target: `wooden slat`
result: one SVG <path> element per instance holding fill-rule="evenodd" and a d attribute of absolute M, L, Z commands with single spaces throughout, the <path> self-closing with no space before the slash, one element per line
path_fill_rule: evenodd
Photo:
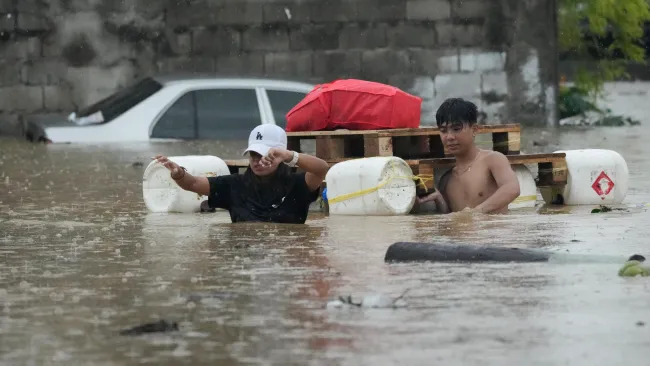
<path fill-rule="evenodd" d="M 493 148 L 494 151 L 498 151 L 506 155 L 520 154 L 520 132 L 499 132 L 492 134 Z"/>
<path fill-rule="evenodd" d="M 319 136 L 316 140 L 316 155 L 321 158 L 325 160 L 336 158 L 341 158 L 345 157 L 345 142 L 343 137 Z"/>
<path fill-rule="evenodd" d="M 513 155 L 506 155 L 511 165 L 533 164 L 544 163 L 561 162 L 565 160 L 566 154 L 564 153 L 551 153 L 549 154 L 535 154 Z M 449 167 L 455 165 L 455 158 L 437 158 L 433 159 L 406 160 L 410 164 L 417 164 L 426 163 L 435 165 L 437 167 Z"/>
<path fill-rule="evenodd" d="M 403 129 L 381 130 L 377 130 L 378 136 L 389 136 L 393 137 L 404 136 L 439 135 L 439 128 L 435 127 L 422 127 L 415 129 Z M 522 131 L 519 124 L 508 124 L 506 125 L 479 125 L 478 134 L 497 133 L 518 132 Z"/>
<path fill-rule="evenodd" d="M 370 136 L 364 136 L 364 157 L 381 156 L 393 156 L 393 145 L 391 137 L 377 137 L 374 135 Z"/>
<path fill-rule="evenodd" d="M 532 154 L 510 155 L 506 156 L 512 165 L 514 165 L 548 163 L 565 163 L 566 153 L 550 153 L 548 154 Z M 447 167 L 455 165 L 455 158 L 435 158 L 433 159 L 424 159 L 404 160 L 410 165 L 416 165 L 424 163 L 439 167 Z M 225 160 L 226 164 L 230 166 L 244 167 L 248 166 L 248 160 L 244 159 L 237 160 Z M 358 158 L 340 158 L 338 159 L 331 159 L 327 160 L 328 164 L 331 166 L 337 163 Z"/>
<path fill-rule="evenodd" d="M 440 133 L 437 127 L 422 126 L 424 127 L 409 129 L 397 129 L 375 130 L 344 130 L 322 131 L 288 132 L 287 137 L 314 138 L 320 136 L 358 135 L 371 135 L 373 134 L 384 137 L 410 136 L 429 135 L 437 135 Z M 479 134 L 494 133 L 520 132 L 521 129 L 519 124 L 505 124 L 501 125 L 480 125 L 478 131 Z"/>

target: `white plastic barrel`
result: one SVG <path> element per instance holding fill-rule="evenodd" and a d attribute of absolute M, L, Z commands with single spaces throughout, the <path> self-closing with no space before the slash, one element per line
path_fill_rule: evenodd
<path fill-rule="evenodd" d="M 333 165 L 326 175 L 327 195 L 330 215 L 360 215 L 377 216 L 406 215 L 411 211 L 416 199 L 416 185 L 412 178 L 413 173 L 410 167 L 403 159 L 393 156 L 386 157 L 373 157 L 350 160 Z"/>
<path fill-rule="evenodd" d="M 513 209 L 530 208 L 534 208 L 536 203 L 537 195 L 537 187 L 533 176 L 529 169 L 524 165 L 514 165 L 512 167 L 518 179 L 520 188 L 520 194 L 514 201 L 510 203 L 508 207 L 511 211 Z"/>
<path fill-rule="evenodd" d="M 148 210 L 152 212 L 171 212 L 186 213 L 199 212 L 201 202 L 207 199 L 207 196 L 202 196 L 196 193 L 184 190 L 178 186 L 170 176 L 170 171 L 161 164 L 154 160 L 147 167 L 144 172 L 142 185 L 144 202 Z M 207 156 L 182 156 L 168 157 L 168 159 L 186 168 L 189 173 L 195 176 L 203 176 L 205 177 L 226 175 L 230 174 L 227 164 L 219 157 Z"/>
<path fill-rule="evenodd" d="M 567 183 L 562 192 L 565 205 L 621 204 L 627 193 L 629 181 L 629 171 L 625 160 L 618 152 L 604 149 L 582 149 L 578 150 L 555 151 L 558 153 L 565 153 L 568 172 Z"/>

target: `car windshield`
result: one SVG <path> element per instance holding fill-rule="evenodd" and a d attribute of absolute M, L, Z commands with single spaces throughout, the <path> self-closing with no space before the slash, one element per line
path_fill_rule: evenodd
<path fill-rule="evenodd" d="M 76 118 L 86 117 L 101 111 L 103 118 L 103 123 L 108 122 L 115 118 L 149 97 L 161 89 L 163 85 L 152 78 L 147 77 L 134 84 L 122 89 L 92 105 L 80 110 L 77 114 Z"/>

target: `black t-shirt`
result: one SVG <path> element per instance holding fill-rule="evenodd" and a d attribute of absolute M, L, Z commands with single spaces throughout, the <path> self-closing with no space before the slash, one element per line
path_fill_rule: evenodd
<path fill-rule="evenodd" d="M 311 192 L 305 181 L 305 172 L 291 174 L 287 181 L 287 187 L 280 193 L 271 191 L 262 185 L 254 195 L 245 189 L 244 174 L 234 174 L 208 178 L 210 186 L 210 193 L 208 197 L 208 203 L 211 208 L 220 208 L 229 210 L 232 222 L 256 221 L 280 223 L 290 223 L 305 224 L 310 204 L 318 198 L 319 188 Z"/>

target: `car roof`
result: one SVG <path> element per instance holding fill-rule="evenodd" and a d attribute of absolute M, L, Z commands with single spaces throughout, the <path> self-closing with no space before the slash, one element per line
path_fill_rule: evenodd
<path fill-rule="evenodd" d="M 197 73 L 183 74 L 177 73 L 175 74 L 168 74 L 151 76 L 151 78 L 164 85 L 220 85 L 226 84 L 229 85 L 241 85 L 263 87 L 285 87 L 311 90 L 316 85 L 300 80 L 275 78 L 259 76 L 240 76 L 223 74 L 209 73 Z"/>

